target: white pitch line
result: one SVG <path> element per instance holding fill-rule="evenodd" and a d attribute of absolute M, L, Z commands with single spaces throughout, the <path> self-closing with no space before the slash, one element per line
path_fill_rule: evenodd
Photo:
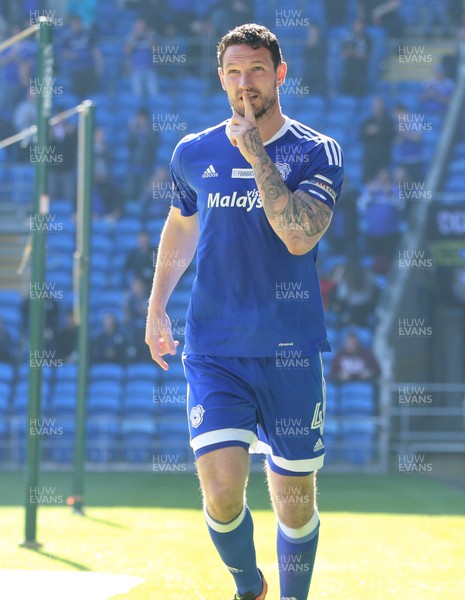
<path fill-rule="evenodd" d="M 81 600 L 109 600 L 112 596 L 125 593 L 137 585 L 143 583 L 143 578 L 124 575 L 88 572 L 63 571 L 17 570 L 10 569 L 4 570 L 0 569 L 0 587 L 2 600 L 27 600 L 32 598 L 36 600 Z"/>

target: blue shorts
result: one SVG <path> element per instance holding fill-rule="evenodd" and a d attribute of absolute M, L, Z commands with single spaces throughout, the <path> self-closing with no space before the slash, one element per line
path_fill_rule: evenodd
<path fill-rule="evenodd" d="M 289 358 L 282 358 L 234 358 L 214 356 L 183 355 L 184 368 L 187 380 L 187 405 L 191 445 L 197 458 L 204 453 L 224 447 L 241 446 L 252 452 L 265 453 L 271 469 L 285 475 L 306 475 L 322 467 L 324 460 L 323 428 L 326 407 L 324 382 L 321 354 L 297 359 Z"/>

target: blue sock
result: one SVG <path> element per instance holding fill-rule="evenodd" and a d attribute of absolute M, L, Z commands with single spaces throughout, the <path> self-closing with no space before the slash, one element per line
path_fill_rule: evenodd
<path fill-rule="evenodd" d="M 311 519 L 306 525 L 298 529 L 292 529 L 278 522 L 277 548 L 278 554 L 278 563 L 280 579 L 280 597 L 292 598 L 292 600 L 307 600 L 313 570 L 319 535 L 319 516 L 316 509 Z"/>
<path fill-rule="evenodd" d="M 258 596 L 262 590 L 262 581 L 256 565 L 256 557 L 253 536 L 253 521 L 249 508 L 245 505 L 240 514 L 229 523 L 221 523 L 213 519 L 204 508 L 204 512 L 209 532 L 213 542 L 221 558 L 232 574 L 236 583 L 237 590 L 240 595 L 251 592 Z"/>

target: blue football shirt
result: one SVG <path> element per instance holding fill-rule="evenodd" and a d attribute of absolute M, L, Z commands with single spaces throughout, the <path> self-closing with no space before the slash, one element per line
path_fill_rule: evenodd
<path fill-rule="evenodd" d="M 271 227 L 263 210 L 252 167 L 229 141 L 229 120 L 200 133 L 185 136 L 175 148 L 170 165 L 174 189 L 172 204 L 186 217 L 198 213 L 200 225 L 195 277 L 187 314 L 185 352 L 189 354 L 237 357 L 263 357 L 278 356 L 284 351 L 295 358 L 330 349 L 326 334 L 319 282 L 316 268 L 317 246 L 304 256 L 292 255 Z M 341 149 L 334 140 L 286 117 L 284 126 L 264 145 L 286 184 L 291 191 L 302 190 L 333 208 L 340 194 L 343 176 L 343 161 Z"/>

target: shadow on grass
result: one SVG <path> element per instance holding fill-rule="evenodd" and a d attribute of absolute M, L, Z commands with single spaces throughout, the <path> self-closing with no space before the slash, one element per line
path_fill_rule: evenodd
<path fill-rule="evenodd" d="M 322 512 L 337 512 L 446 515 L 465 515 L 465 491 L 435 479 L 430 475 L 340 475 L 323 472 L 319 476 L 319 505 Z M 113 507 L 194 509 L 201 510 L 201 502 L 198 479 L 194 473 L 144 473 L 116 472 L 98 473 L 86 473 L 86 485 L 85 504 L 86 508 Z M 0 505 L 23 506 L 23 474 L 16 472 L 0 473 L 2 484 L 0 494 Z M 270 510 L 270 503 L 263 473 L 253 473 L 250 478 L 248 493 L 248 504 L 255 510 Z M 41 477 L 41 484 L 54 486 L 58 489 L 69 489 L 70 474 L 61 472 L 44 472 Z M 122 527 L 110 521 L 101 520 L 105 524 L 116 527 Z M 86 517 L 97 522 L 100 517 Z"/>
<path fill-rule="evenodd" d="M 50 559 L 72 567 L 74 569 L 85 572 L 91 572 L 92 569 L 82 564 L 48 552 L 43 547 L 38 548 L 24 548 L 27 550 L 33 552 Z"/>
<path fill-rule="evenodd" d="M 81 516 L 86 519 L 88 521 L 104 525 L 115 528 L 125 530 L 123 529 L 127 529 L 127 527 L 121 524 L 113 522 L 108 520 L 89 516 L 86 512 L 85 514 Z"/>

